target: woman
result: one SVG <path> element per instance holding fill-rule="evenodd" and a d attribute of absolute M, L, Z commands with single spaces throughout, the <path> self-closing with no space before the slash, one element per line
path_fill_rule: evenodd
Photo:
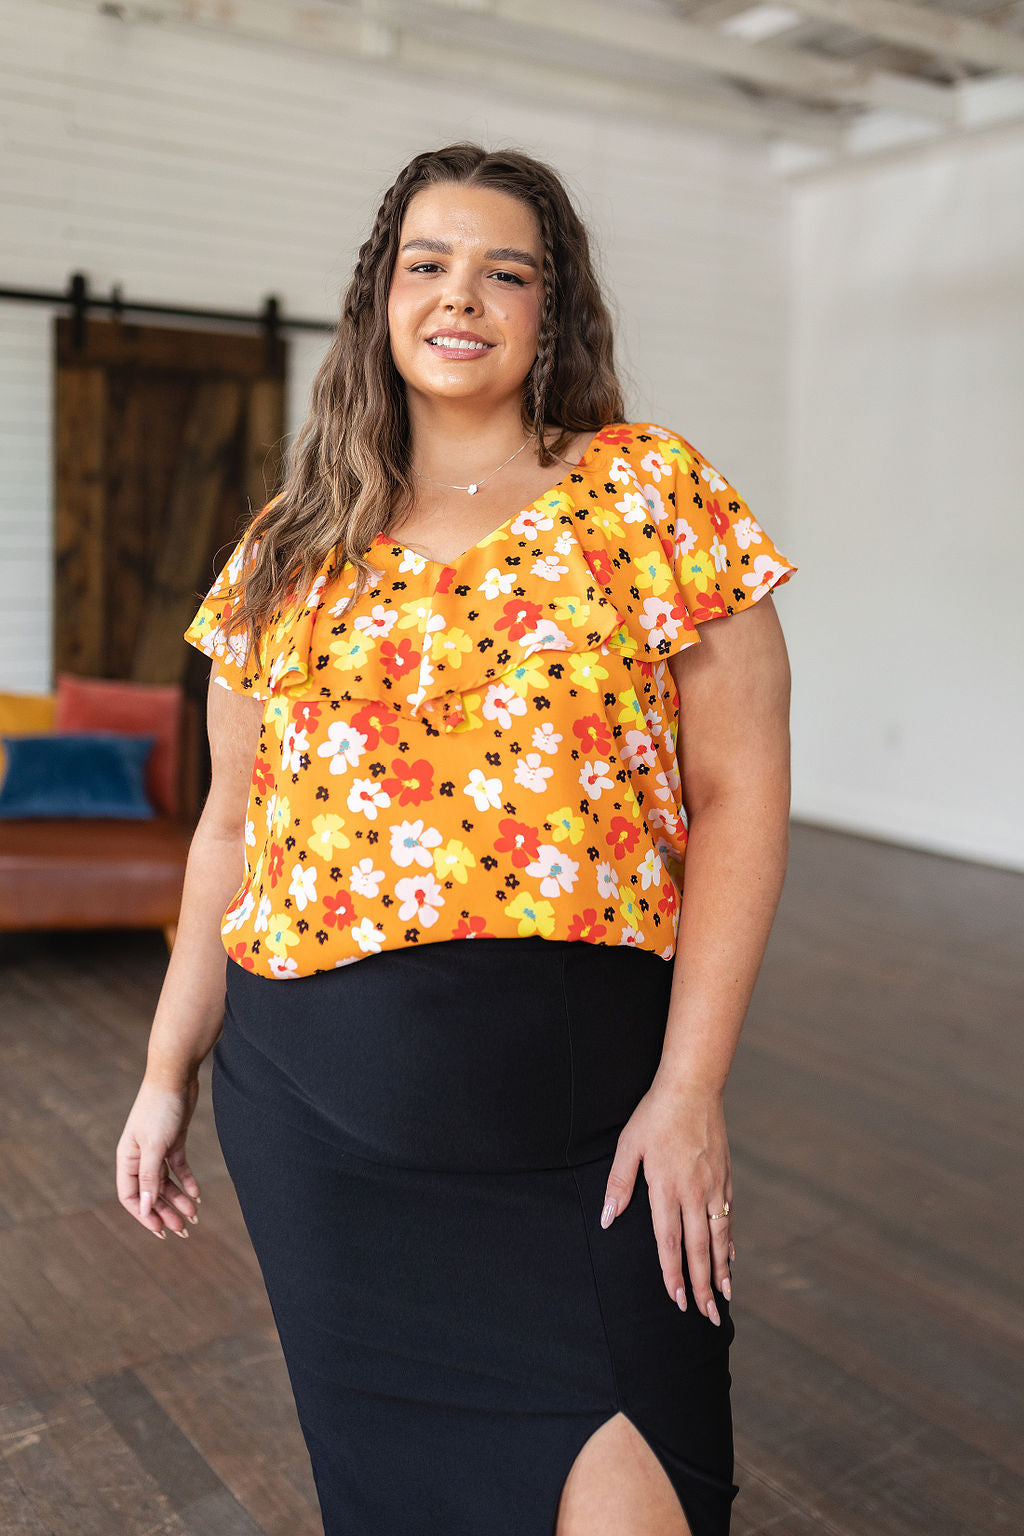
<path fill-rule="evenodd" d="M 214 659 L 208 705 L 213 782 L 190 852 L 177 937 L 153 1024 L 145 1076 L 117 1149 L 120 1200 L 146 1228 L 186 1235 L 200 1194 L 183 1148 L 201 1062 L 212 1047 L 217 1131 L 274 1310 L 328 1535 L 724 1536 L 735 1492 L 728 1370 L 732 1187 L 722 1093 L 783 883 L 788 825 L 788 657 L 769 591 L 792 573 L 731 484 L 670 428 L 623 419 L 610 327 L 580 222 L 556 173 L 526 155 L 461 144 L 415 157 L 387 193 L 357 265 L 282 492 L 252 521 L 185 634 Z"/>

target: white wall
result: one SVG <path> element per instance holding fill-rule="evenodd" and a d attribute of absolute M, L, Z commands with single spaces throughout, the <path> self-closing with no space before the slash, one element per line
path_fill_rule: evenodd
<path fill-rule="evenodd" d="M 677 427 L 734 481 L 773 533 L 783 505 L 786 190 L 769 177 L 763 149 L 699 134 L 638 127 L 604 112 L 588 116 L 545 102 L 429 85 L 379 64 L 360 63 L 150 24 L 134 25 L 50 0 L 0 0 L 0 285 L 65 289 L 70 271 L 82 269 L 98 292 L 120 283 L 125 297 L 252 310 L 273 290 L 291 313 L 333 317 L 381 195 L 411 155 L 464 137 L 534 153 L 559 169 L 589 226 L 618 330 L 628 415 Z M 52 532 L 51 321 L 49 311 L 0 302 L 0 688 L 30 690 L 50 687 Z M 293 334 L 288 429 L 293 434 L 304 415 L 309 383 L 327 339 Z"/>
<path fill-rule="evenodd" d="M 1024 869 L 1024 638 L 1020 589 L 1024 548 L 1024 132 L 998 134 L 800 183 L 793 194 L 792 311 L 787 536 L 801 570 L 787 589 L 784 617 L 794 661 L 794 811 L 811 820 Z"/>

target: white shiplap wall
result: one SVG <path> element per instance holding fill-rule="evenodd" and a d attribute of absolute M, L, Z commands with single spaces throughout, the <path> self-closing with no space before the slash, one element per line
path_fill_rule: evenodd
<path fill-rule="evenodd" d="M 682 432 L 735 482 L 782 548 L 786 226 L 784 189 L 768 175 L 763 149 L 696 133 L 640 126 L 623 118 L 561 109 L 557 100 L 524 103 L 489 89 L 452 91 L 377 63 L 360 63 L 178 28 L 132 23 L 49 0 L 0 0 L 0 285 L 64 289 L 70 272 L 81 268 L 95 290 L 182 304 L 252 309 L 272 290 L 292 313 L 333 317 L 381 195 L 408 158 L 426 148 L 469 137 L 489 147 L 514 146 L 550 162 L 562 173 L 590 229 L 620 338 L 619 361 L 631 417 L 659 421 Z M 0 688 L 46 689 L 51 682 L 52 458 L 51 320 L 47 311 L 0 301 Z M 294 334 L 287 427 L 294 434 L 304 416 L 310 380 L 326 341 Z"/>

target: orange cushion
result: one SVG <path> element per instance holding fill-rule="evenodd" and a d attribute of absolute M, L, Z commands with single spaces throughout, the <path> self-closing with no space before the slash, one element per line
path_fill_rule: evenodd
<path fill-rule="evenodd" d="M 58 731 L 107 730 L 136 734 L 153 734 L 156 738 L 146 766 L 145 779 L 146 792 L 158 812 L 172 816 L 178 813 L 180 748 L 183 691 L 178 684 L 159 685 L 138 683 L 127 680 L 84 677 L 62 672 L 57 674 L 56 705 L 53 728 Z"/>
<path fill-rule="evenodd" d="M 0 735 L 36 734 L 53 730 L 54 726 L 55 696 L 51 693 L 42 694 L 2 692 L 0 696 Z M 5 753 L 0 743 L 0 782 L 6 769 Z"/>

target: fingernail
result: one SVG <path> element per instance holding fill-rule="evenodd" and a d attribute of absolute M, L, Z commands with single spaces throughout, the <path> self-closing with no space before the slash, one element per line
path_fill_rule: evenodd
<path fill-rule="evenodd" d="M 197 1205 L 201 1204 L 201 1197 L 198 1195 L 194 1197 Z"/>
<path fill-rule="evenodd" d="M 729 1253 L 730 1259 L 734 1260 L 736 1255 L 734 1245 L 730 1240 Z"/>
<path fill-rule="evenodd" d="M 707 1309 L 707 1314 L 710 1319 L 716 1326 L 720 1325 L 720 1318 L 716 1307 L 713 1301 L 709 1301 Z"/>
<path fill-rule="evenodd" d="M 606 1202 L 602 1211 L 600 1221 L 602 1228 L 607 1228 L 615 1216 L 617 1207 L 614 1199 L 609 1198 Z"/>
<path fill-rule="evenodd" d="M 727 1276 L 724 1280 L 721 1287 L 723 1295 L 725 1296 L 727 1300 L 731 1301 L 731 1279 Z"/>
<path fill-rule="evenodd" d="M 197 1224 L 199 1220 L 198 1216 L 193 1214 L 187 1219 L 193 1224 Z"/>
<path fill-rule="evenodd" d="M 166 1234 L 166 1230 L 161 1230 L 154 1233 L 154 1235 L 161 1239 L 165 1238 Z"/>
<path fill-rule="evenodd" d="M 676 1292 L 676 1301 L 681 1310 L 685 1311 L 687 1306 L 685 1288 L 681 1285 Z"/>
<path fill-rule="evenodd" d="M 184 1228 L 180 1230 L 175 1234 L 182 1238 L 188 1238 L 187 1228 Z"/>

